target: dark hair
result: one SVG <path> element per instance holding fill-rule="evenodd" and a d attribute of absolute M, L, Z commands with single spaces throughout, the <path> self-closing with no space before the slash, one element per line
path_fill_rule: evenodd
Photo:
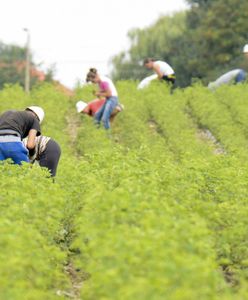
<path fill-rule="evenodd" d="M 91 68 L 90 67 L 89 72 L 96 74 L 97 73 L 97 69 L 95 68 Z"/>
<path fill-rule="evenodd" d="M 144 59 L 143 63 L 144 65 L 150 62 L 156 61 L 152 58 L 147 58 L 145 59 Z"/>
<path fill-rule="evenodd" d="M 97 69 L 95 68 L 90 68 L 88 73 L 87 74 L 86 78 L 86 82 L 88 82 L 92 80 L 94 77 L 95 79 L 95 77 L 97 73 Z"/>

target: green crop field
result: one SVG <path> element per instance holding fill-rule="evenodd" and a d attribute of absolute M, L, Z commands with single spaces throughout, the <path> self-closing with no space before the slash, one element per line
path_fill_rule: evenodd
<path fill-rule="evenodd" d="M 0 300 L 43 300 L 66 299 L 101 300 L 248 300 L 248 85 L 225 86 L 213 93 L 204 87 L 198 85 L 170 93 L 166 86 L 157 82 L 143 90 L 136 90 L 136 82 L 117 82 L 121 103 L 125 104 L 125 110 L 117 116 L 110 133 L 95 127 L 90 117 L 77 114 L 75 104 L 78 99 L 92 100 L 91 87 L 78 88 L 73 97 L 69 97 L 52 85 L 46 84 L 38 86 L 27 96 L 19 86 L 6 86 L 0 93 L 0 112 L 10 109 L 21 109 L 33 104 L 42 106 L 46 114 L 42 130 L 43 134 L 53 137 L 62 147 L 62 155 L 55 184 L 48 176 L 48 172 L 36 165 L 25 164 L 21 167 L 5 162 L 0 165 Z"/>

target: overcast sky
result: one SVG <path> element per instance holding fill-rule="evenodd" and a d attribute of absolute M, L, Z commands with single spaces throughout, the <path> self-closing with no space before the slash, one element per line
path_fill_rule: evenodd
<path fill-rule="evenodd" d="M 124 49 L 128 48 L 127 32 L 133 28 L 143 28 L 152 24 L 162 15 L 170 14 L 187 8 L 186 1 L 181 0 L 76 0 L 3 0 L 1 4 L 0 31 L 0 40 L 5 43 L 14 43 L 21 46 L 25 46 L 27 34 L 22 28 L 29 28 L 31 39 L 31 50 L 34 55 L 34 60 L 36 63 L 43 62 L 43 69 L 46 69 L 49 65 L 56 64 L 56 79 L 60 80 L 65 85 L 72 88 L 75 84 L 77 80 L 83 80 L 87 71 L 90 67 L 96 67 L 101 73 L 108 74 L 110 70 L 109 63 L 110 58 Z"/>

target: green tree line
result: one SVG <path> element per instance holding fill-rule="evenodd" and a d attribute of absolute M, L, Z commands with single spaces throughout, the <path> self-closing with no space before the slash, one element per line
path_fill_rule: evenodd
<path fill-rule="evenodd" d="M 142 62 L 145 57 L 151 57 L 166 61 L 172 66 L 176 73 L 177 77 L 177 85 L 183 87 L 191 84 L 193 79 L 200 79 L 205 83 L 214 79 L 230 69 L 237 68 L 242 68 L 247 69 L 248 67 L 242 54 L 242 48 L 248 41 L 248 0 L 187 0 L 190 8 L 186 11 L 177 13 L 171 16 L 163 16 L 150 26 L 142 29 L 133 29 L 128 32 L 128 36 L 130 43 L 130 47 L 128 51 L 124 51 L 111 58 L 113 69 L 112 75 L 114 79 L 140 79 L 151 73 L 144 69 Z"/>

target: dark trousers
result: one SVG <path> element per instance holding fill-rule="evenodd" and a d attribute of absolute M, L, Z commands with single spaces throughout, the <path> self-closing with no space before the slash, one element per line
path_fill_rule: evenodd
<path fill-rule="evenodd" d="M 58 163 L 60 158 L 61 152 L 60 146 L 52 139 L 50 139 L 47 144 L 46 148 L 42 153 L 40 157 L 39 165 L 42 167 L 46 167 L 50 172 L 52 177 L 54 177 L 56 174 Z"/>
<path fill-rule="evenodd" d="M 168 76 L 166 75 L 165 74 L 162 78 L 162 80 L 167 82 L 170 86 L 170 94 L 173 94 L 173 90 L 175 89 L 175 83 L 176 79 L 174 74 Z"/>
<path fill-rule="evenodd" d="M 163 79 L 164 81 L 172 83 L 174 86 L 175 83 L 175 79 L 176 81 L 175 75 L 168 75 L 170 76 L 165 75 L 162 77 L 162 81 Z"/>

